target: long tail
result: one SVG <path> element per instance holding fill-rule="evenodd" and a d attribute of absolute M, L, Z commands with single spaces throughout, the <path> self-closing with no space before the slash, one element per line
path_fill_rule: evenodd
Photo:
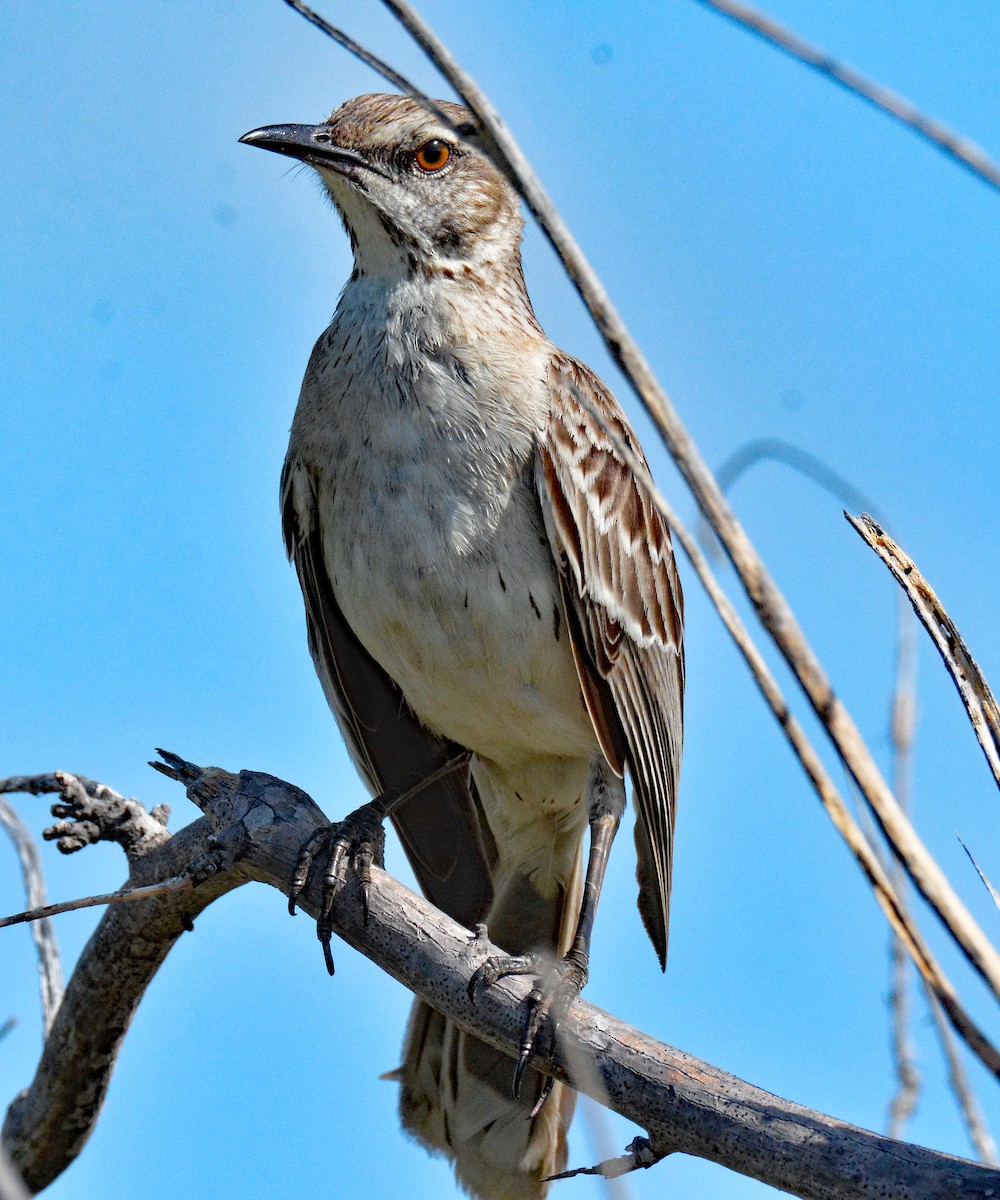
<path fill-rule="evenodd" d="M 478 1200 L 542 1200 L 548 1188 L 543 1179 L 565 1168 L 566 1138 L 575 1103 L 575 1091 L 557 1083 L 541 1111 L 530 1118 L 542 1084 L 542 1076 L 530 1070 L 524 1076 L 520 1100 L 511 1097 L 515 1060 L 467 1034 L 419 1000 L 412 1011 L 404 1045 L 400 1107 L 402 1126 L 430 1151 L 444 1154 L 452 1161 L 460 1185 Z M 582 880 L 580 857 L 582 834 L 577 822 L 533 821 L 533 867 L 526 872 L 523 854 L 513 863 L 502 848 L 521 839 L 506 839 L 495 818 L 504 816 L 491 803 L 489 781 L 477 779 L 501 853 L 493 873 L 494 899 L 487 920 L 491 940 L 512 955 L 538 949 L 562 957 L 570 947 L 579 911 Z M 548 870 L 537 870 L 539 860 L 548 861 Z"/>

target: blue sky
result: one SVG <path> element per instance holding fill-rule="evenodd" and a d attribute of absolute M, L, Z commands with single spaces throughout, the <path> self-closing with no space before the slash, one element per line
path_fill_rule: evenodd
<path fill-rule="evenodd" d="M 0 522 L 4 585 L 0 590 L 0 774 L 76 769 L 152 804 L 171 802 L 175 829 L 196 815 L 177 788 L 144 765 L 159 744 L 198 762 L 265 769 L 304 787 L 334 816 L 363 799 L 311 669 L 295 577 L 282 558 L 276 484 L 303 365 L 350 269 L 348 244 L 310 177 L 236 142 L 258 124 L 313 120 L 379 81 L 274 0 L 124 3 L 8 0 L 0 65 L 6 126 L 0 233 L 4 466 Z M 687 0 L 606 4 L 436 1 L 423 11 L 503 112 L 713 465 L 752 437 L 783 437 L 820 457 L 872 497 L 939 592 L 987 674 L 1000 681 L 997 322 L 1000 197 L 896 125 Z M 657 1036 L 772 1091 L 863 1126 L 882 1128 L 889 1095 L 886 928 L 688 570 L 688 688 L 669 971 L 661 977 L 635 910 L 630 835 L 617 846 L 596 936 L 588 998 Z M 450 1172 L 397 1132 L 394 1088 L 376 1075 L 396 1065 L 409 995 L 345 946 L 328 981 L 310 921 L 290 921 L 276 892 L 248 887 L 214 905 L 170 955 L 130 1030 L 101 1122 L 82 1156 L 50 1191 L 54 1200 L 292 1194 L 317 1185 L 345 1200 L 404 1189 L 411 1200 L 452 1195 Z M 843 521 L 839 504 L 781 466 L 761 466 L 735 486 L 733 500 L 881 762 L 886 763 L 895 597 L 887 574 Z M 999 16 L 995 4 L 778 0 L 767 11 L 1000 154 Z M 999 919 L 954 837 L 957 830 L 997 880 L 997 795 L 941 663 L 921 644 L 915 824 L 990 935 Z M 602 372 L 632 412 L 665 490 L 688 519 L 693 507 L 540 237 L 529 232 L 525 262 L 534 304 L 553 340 Z M 0 1074 L 8 1097 L 29 1080 L 40 1040 L 30 939 L 15 929 L 0 938 L 3 1010 L 21 1023 L 0 1045 Z M 948 1152 L 969 1154 L 925 1012 L 918 1004 L 914 1031 L 926 1086 L 908 1136 Z M 675 1159 L 629 1181 L 630 1195 L 752 1198 L 770 1190 L 692 1159 Z M 434 94 L 444 90 L 376 3 L 326 5 L 326 11 Z M 50 894 L 58 899 L 107 890 L 124 876 L 119 851 L 100 846 L 66 861 L 45 848 Z M 920 920 L 973 1013 L 997 1038 L 996 1010 L 923 911 Z M 87 911 L 57 920 L 68 964 L 96 921 Z M 0 907 L 22 908 L 13 853 L 0 847 Z M 570 1155 L 577 1166 L 594 1158 L 589 1122 L 578 1119 Z M 969 1068 L 996 1131 L 1000 1104 L 984 1071 Z M 43 801 L 24 799 L 20 811 L 37 832 L 47 823 Z M 567 1182 L 555 1196 L 600 1196 L 599 1183 Z M 620 1149 L 635 1133 L 614 1119 L 606 1135 Z"/>

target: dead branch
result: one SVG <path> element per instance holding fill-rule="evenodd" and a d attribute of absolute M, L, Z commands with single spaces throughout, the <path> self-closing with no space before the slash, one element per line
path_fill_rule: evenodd
<path fill-rule="evenodd" d="M 980 866 L 970 850 L 963 840 L 959 837 L 960 843 L 978 875 L 982 883 L 991 896 L 998 909 L 1000 909 L 1000 891 L 993 885 Z"/>
<path fill-rule="evenodd" d="M 961 1111 L 971 1144 L 982 1161 L 991 1165 L 997 1165 L 997 1148 L 974 1094 L 940 1005 L 929 989 L 926 990 L 927 999 L 947 1064 L 950 1084 Z"/>
<path fill-rule="evenodd" d="M 582 393 L 576 392 L 576 398 L 601 428 L 642 486 L 678 541 L 753 675 L 756 684 L 808 776 L 827 813 L 871 885 L 876 898 L 897 938 L 910 956 L 930 993 L 937 997 L 957 1033 L 995 1076 L 1000 1077 L 1000 1055 L 964 1010 L 953 987 L 921 935 L 896 885 L 865 833 L 858 826 L 806 734 L 790 710 L 778 684 L 731 602 L 722 590 L 698 544 L 656 486 L 648 470 Z"/>
<path fill-rule="evenodd" d="M 916 720 L 916 645 L 914 620 L 901 590 L 898 605 L 896 672 L 890 724 L 893 754 L 892 789 L 902 807 L 908 811 L 911 786 L 912 752 Z M 905 1123 L 916 1107 L 921 1079 L 908 1029 L 910 1009 L 906 942 L 896 934 L 892 936 L 890 1002 L 892 1017 L 892 1048 L 896 1066 L 897 1090 L 890 1104 L 887 1134 L 900 1137 Z M 851 507 L 875 511 L 870 503 L 851 504 L 861 495 L 853 485 L 815 457 L 794 444 L 763 437 L 747 443 L 731 455 L 716 472 L 720 485 L 725 492 L 750 468 L 765 460 L 781 461 L 807 477 Z M 941 1006 L 927 977 L 921 979 L 948 1069 L 948 1077 L 971 1141 L 982 1162 L 995 1163 L 997 1150 L 971 1088 Z M 892 882 L 906 920 L 910 920 L 903 871 L 896 860 L 889 867 L 879 854 L 877 859 Z M 1000 907 L 1000 900 L 963 842 L 963 848 Z M 869 840 L 877 855 L 875 841 Z"/>
<path fill-rule="evenodd" d="M 167 840 L 134 852 L 129 882 L 139 887 L 188 872 L 198 881 L 195 887 L 108 909 L 71 978 L 32 1085 L 12 1103 L 3 1129 L 4 1144 L 31 1192 L 47 1186 L 78 1154 L 97 1118 L 122 1038 L 148 984 L 182 932 L 213 899 L 252 879 L 289 892 L 301 841 L 326 823 L 321 811 L 301 790 L 263 773 L 202 769 L 170 755 L 160 769 L 180 780 L 205 816 Z M 864 1131 L 776 1097 L 632 1029 L 583 1001 L 573 1005 L 550 1070 L 569 1081 L 574 1060 L 589 1064 L 580 1083 L 587 1092 L 600 1091 L 608 1105 L 646 1130 L 654 1155 L 689 1152 L 811 1200 L 921 1196 L 924 1200 L 981 1198 L 1000 1188 L 1000 1171 Z M 374 872 L 367 926 L 354 876 L 349 875 L 334 907 L 335 928 L 341 936 L 438 1009 L 487 1042 L 515 1056 L 520 1039 L 528 980 L 507 979 L 472 1003 L 466 987 L 477 965 L 494 949 L 381 871 Z M 314 916 L 320 909 L 319 883 L 314 881 L 303 897 L 303 907 Z"/>
<path fill-rule="evenodd" d="M 48 1034 L 62 995 L 62 979 L 59 952 L 55 932 L 49 921 L 43 919 L 32 925 L 32 936 L 36 949 L 44 1033 Z M 20 861 L 27 904 L 31 909 L 45 905 L 46 893 L 43 873 L 37 846 L 29 831 L 10 804 L 0 797 L 0 823 L 7 831 L 16 848 Z M 4 782 L 0 782 L 0 795 L 5 789 Z"/>
<path fill-rule="evenodd" d="M 55 915 L 86 908 L 147 899 L 176 890 L 185 890 L 195 885 L 189 877 L 179 876 L 160 883 L 54 903 L 27 910 L 7 917 L 0 918 L 0 929 L 22 923 L 43 922 Z"/>
<path fill-rule="evenodd" d="M 845 512 L 846 519 L 886 565 L 909 599 L 918 617 L 928 632 L 957 688 L 995 780 L 1000 787 L 1000 711 L 995 698 L 982 672 L 936 594 L 912 560 L 867 512 L 856 518 Z"/>
<path fill-rule="evenodd" d="M 900 602 L 897 612 L 896 670 L 890 722 L 892 751 L 892 788 L 904 812 L 910 810 L 913 745 L 916 725 L 916 643 L 913 619 L 905 605 Z M 890 1103 L 887 1133 L 898 1138 L 918 1103 L 921 1080 L 909 1027 L 910 1007 L 910 977 L 906 948 L 899 938 L 893 936 L 890 954 L 890 1004 L 892 1036 L 891 1041 L 897 1079 L 897 1090 Z M 892 862 L 890 876 L 903 905 L 908 909 L 905 874 L 897 861 Z M 949 1044 L 941 1042 L 947 1056 Z M 940 1031 L 944 1025 L 939 1021 L 935 1027 Z"/>
<path fill-rule="evenodd" d="M 892 1052 L 896 1071 L 896 1091 L 890 1103 L 887 1134 L 898 1138 L 917 1105 L 921 1080 L 909 1027 L 909 953 L 905 942 L 893 933 L 890 948 L 890 983 L 889 1002 Z M 902 809 L 909 813 L 910 782 L 916 715 L 916 646 L 912 616 L 901 596 L 898 608 L 896 651 L 896 672 L 890 721 L 892 752 L 891 787 Z M 771 437 L 751 440 L 732 453 L 715 472 L 722 491 L 728 494 L 733 484 L 753 467 L 765 461 L 779 461 L 810 480 L 850 508 L 876 510 L 849 480 L 832 470 L 825 462 L 795 444 Z M 905 873 L 895 859 L 889 867 L 879 857 L 904 910 L 908 914 Z M 699 533 L 708 554 L 717 546 L 703 520 Z M 954 1053 L 954 1046 L 944 1045 L 945 1054 Z M 942 1029 L 940 1014 L 935 1028 Z M 925 980 L 929 997 L 934 994 Z M 872 847 L 877 852 L 876 842 L 870 839 Z M 959 1096 L 960 1108 L 967 1111 Z"/>
<path fill-rule="evenodd" d="M 726 17 L 851 92 L 911 130 L 994 188 L 1000 189 L 1000 165 L 992 161 L 983 149 L 970 140 L 923 113 L 907 99 L 868 79 L 849 65 L 840 62 L 765 15 L 732 0 L 697 0 L 703 5 Z"/>

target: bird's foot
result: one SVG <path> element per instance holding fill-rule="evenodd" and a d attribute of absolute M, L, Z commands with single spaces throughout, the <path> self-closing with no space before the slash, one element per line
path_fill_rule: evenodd
<path fill-rule="evenodd" d="M 372 864 L 383 868 L 385 836 L 383 824 L 386 814 L 385 806 L 376 798 L 353 812 L 339 822 L 334 822 L 313 834 L 301 847 L 289 896 L 289 912 L 294 915 L 297 901 L 307 882 L 314 863 L 323 864 L 321 909 L 317 922 L 317 935 L 322 945 L 327 970 L 333 976 L 335 968 L 331 949 L 333 904 L 342 885 L 345 860 L 352 866 L 358 877 L 365 923 L 368 919 Z"/>
<path fill-rule="evenodd" d="M 564 958 L 555 962 L 540 954 L 490 956 L 475 972 L 468 986 L 469 997 L 475 1002 L 483 988 L 491 986 L 504 977 L 515 975 L 530 975 L 534 977 L 534 985 L 527 999 L 528 1010 L 512 1084 L 514 1098 L 519 1100 L 524 1073 L 540 1049 L 541 1033 L 545 1030 L 549 1050 L 554 1049 L 557 1031 L 571 1004 L 580 994 L 589 976 L 587 957 L 572 949 Z M 540 1111 L 552 1089 L 554 1079 L 546 1075 L 539 1097 L 532 1110 L 532 1118 Z"/>

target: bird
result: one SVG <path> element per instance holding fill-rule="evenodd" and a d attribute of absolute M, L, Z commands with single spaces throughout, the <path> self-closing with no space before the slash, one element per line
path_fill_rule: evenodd
<path fill-rule="evenodd" d="M 635 796 L 638 908 L 662 968 L 666 964 L 674 824 L 683 727 L 683 596 L 667 527 L 629 461 L 647 462 L 621 407 L 598 375 L 548 341 L 528 297 L 520 254 L 524 222 L 516 190 L 491 158 L 483 131 L 468 108 L 449 102 L 373 93 L 348 100 L 318 125 L 286 124 L 256 128 L 239 140 L 313 166 L 349 237 L 355 265 L 306 368 L 281 480 L 282 533 L 303 593 L 310 651 L 329 705 L 373 801 L 333 829 L 332 863 L 351 858 L 366 884 L 372 859 L 380 861 L 382 820 L 390 818 L 425 895 L 470 930 L 484 927 L 502 953 L 486 958 L 469 983 L 474 998 L 504 975 L 525 973 L 534 979 L 517 1061 L 466 1034 L 419 999 L 412 1010 L 399 1071 L 402 1127 L 430 1150 L 448 1155 L 462 1188 L 483 1200 L 542 1200 L 548 1177 L 563 1169 L 575 1093 L 531 1065 L 547 1030 L 550 1036 L 588 978 L 591 935 L 610 847 L 626 807 L 625 775 Z M 299 862 L 298 887 L 320 847 L 313 845 Z"/>

